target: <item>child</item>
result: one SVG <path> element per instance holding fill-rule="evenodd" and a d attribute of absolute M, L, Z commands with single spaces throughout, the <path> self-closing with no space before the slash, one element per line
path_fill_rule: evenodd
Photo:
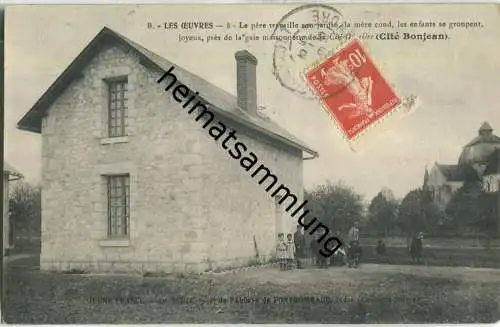
<path fill-rule="evenodd" d="M 315 234 L 312 239 L 310 245 L 311 252 L 315 262 L 313 263 L 318 266 L 322 268 L 326 268 L 327 266 L 327 260 L 325 256 L 321 254 L 318 239 L 319 241 L 319 234 Z"/>
<path fill-rule="evenodd" d="M 385 244 L 383 240 L 378 240 L 376 248 L 376 251 L 378 255 L 385 255 L 386 249 Z"/>
<path fill-rule="evenodd" d="M 362 250 L 360 246 L 358 241 L 354 241 L 352 242 L 348 252 L 349 262 L 348 267 L 350 268 L 352 267 L 357 268 L 362 254 Z"/>
<path fill-rule="evenodd" d="M 278 263 L 279 261 L 280 270 L 284 270 L 286 267 L 285 268 L 285 263 L 287 256 L 287 244 L 284 239 L 284 234 L 279 232 L 278 236 L 278 240 L 276 248 Z"/>
<path fill-rule="evenodd" d="M 376 248 L 376 253 L 379 260 L 384 263 L 387 261 L 386 252 L 386 248 L 385 244 L 383 240 L 378 240 Z"/>
<path fill-rule="evenodd" d="M 288 232 L 287 237 L 287 269 L 292 269 L 293 267 L 293 263 L 295 256 L 296 249 L 292 234 Z"/>
<path fill-rule="evenodd" d="M 303 233 L 303 229 L 301 225 L 298 225 L 295 233 L 293 237 L 294 241 L 295 249 L 295 257 L 297 270 L 302 268 L 302 264 L 301 260 L 305 257 L 306 245 L 306 241 L 305 237 Z"/>

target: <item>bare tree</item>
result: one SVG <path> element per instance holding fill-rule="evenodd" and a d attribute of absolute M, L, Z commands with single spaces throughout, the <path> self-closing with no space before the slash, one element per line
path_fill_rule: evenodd
<path fill-rule="evenodd" d="M 41 222 L 41 190 L 39 186 L 35 186 L 23 181 L 15 184 L 10 195 L 9 206 L 11 217 L 14 224 L 14 229 L 16 234 L 26 236 L 29 242 L 33 240 L 34 237 L 40 236 Z"/>

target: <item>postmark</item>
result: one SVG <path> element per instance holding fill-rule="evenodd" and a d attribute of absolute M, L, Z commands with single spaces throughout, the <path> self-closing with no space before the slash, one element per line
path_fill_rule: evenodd
<path fill-rule="evenodd" d="M 304 70 L 314 62 L 326 59 L 331 52 L 346 43 L 354 35 L 347 30 L 345 21 L 340 11 L 328 5 L 320 4 L 308 4 L 296 8 L 285 15 L 276 25 L 272 35 L 273 40 L 275 40 L 273 56 L 273 74 L 281 86 L 304 98 L 313 99 L 314 94 L 305 82 L 302 76 Z"/>
<path fill-rule="evenodd" d="M 324 107 L 336 122 L 348 140 L 352 141 L 369 127 L 395 109 L 402 102 L 395 92 L 379 71 L 359 41 L 355 39 L 314 68 L 306 71 L 305 79 Z"/>

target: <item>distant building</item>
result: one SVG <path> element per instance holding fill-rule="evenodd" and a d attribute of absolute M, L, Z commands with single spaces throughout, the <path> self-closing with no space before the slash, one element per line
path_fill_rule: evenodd
<path fill-rule="evenodd" d="M 434 202 L 444 211 L 454 192 L 462 186 L 467 178 L 478 178 L 482 183 L 484 189 L 496 204 L 495 214 L 500 217 L 500 138 L 494 134 L 491 126 L 485 121 L 480 128 L 477 136 L 464 146 L 458 160 L 458 164 L 440 164 L 436 162 L 429 173 L 426 168 L 424 179 L 424 185 L 431 192 Z"/>
<path fill-rule="evenodd" d="M 10 218 L 10 207 L 9 202 L 10 182 L 18 179 L 22 178 L 22 174 L 16 170 L 13 166 L 4 161 L 3 176 L 3 196 L 4 194 L 3 203 L 3 250 L 4 256 L 8 249 L 12 248 L 14 244 L 14 225 Z"/>

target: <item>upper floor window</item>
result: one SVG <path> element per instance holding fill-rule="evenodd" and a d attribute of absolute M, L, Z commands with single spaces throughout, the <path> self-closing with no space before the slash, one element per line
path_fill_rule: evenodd
<path fill-rule="evenodd" d="M 128 81 L 127 77 L 123 78 L 111 79 L 107 81 L 108 87 L 108 137 L 118 137 L 127 135 L 128 102 L 128 93 L 127 91 Z"/>

